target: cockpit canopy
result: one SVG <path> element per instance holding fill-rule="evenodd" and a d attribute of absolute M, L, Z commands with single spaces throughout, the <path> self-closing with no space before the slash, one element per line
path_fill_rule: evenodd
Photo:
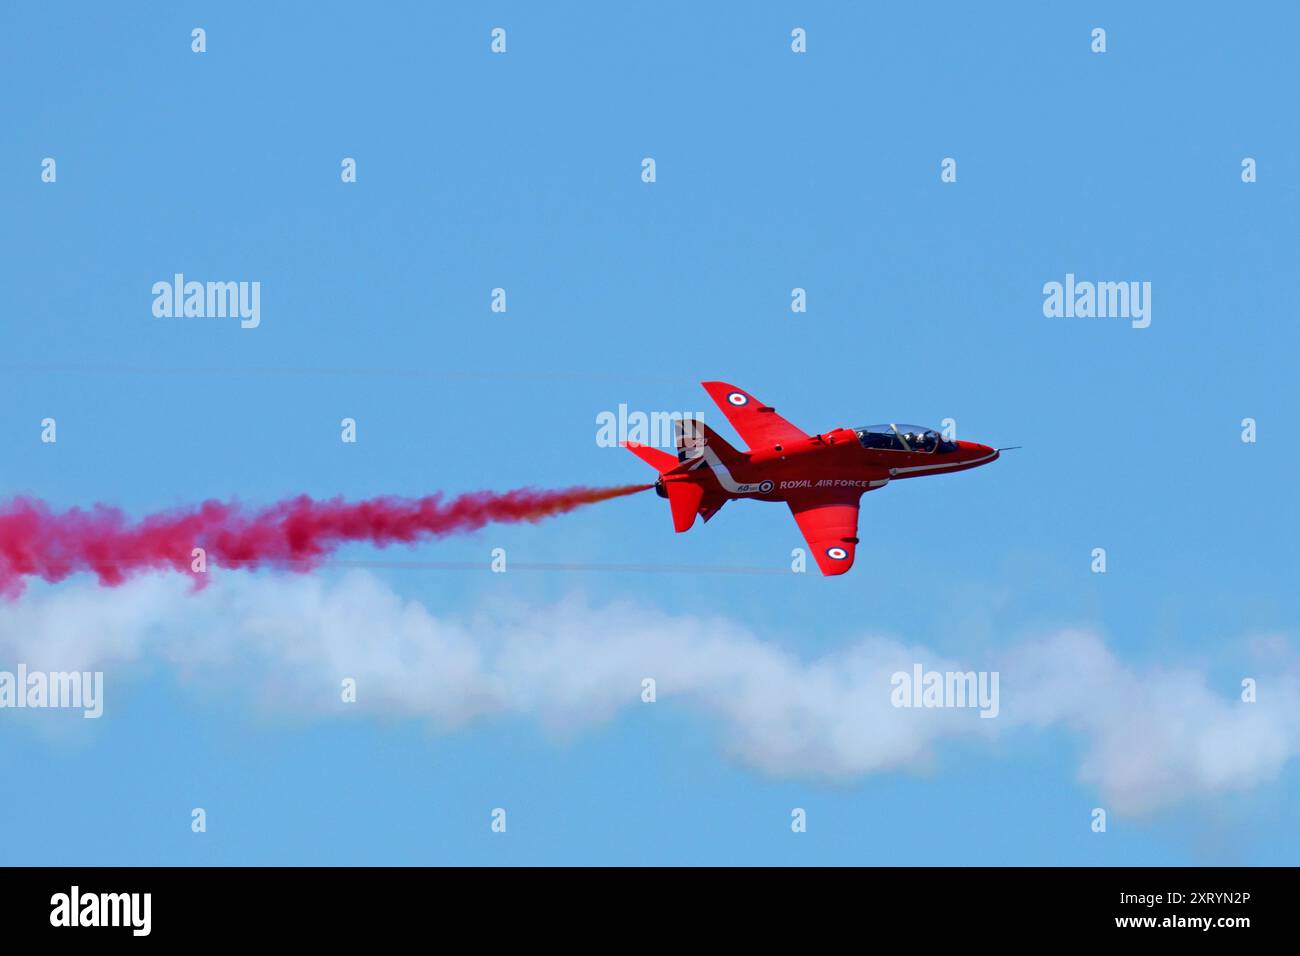
<path fill-rule="evenodd" d="M 865 426 L 854 429 L 862 446 L 869 449 L 929 453 L 939 452 L 944 453 L 957 449 L 956 443 L 946 440 L 935 430 L 921 426 L 896 423 L 881 424 Z"/>

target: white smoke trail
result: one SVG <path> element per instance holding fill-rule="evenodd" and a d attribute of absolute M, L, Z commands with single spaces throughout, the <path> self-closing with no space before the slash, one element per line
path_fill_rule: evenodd
<path fill-rule="evenodd" d="M 1192 796 L 1246 789 L 1275 778 L 1300 749 L 1300 666 L 1289 647 L 1277 654 L 1256 704 L 1241 703 L 1232 687 L 1211 691 L 1205 674 L 1184 670 L 1138 672 L 1124 666 L 1095 634 L 1067 630 L 1015 648 L 996 661 L 951 661 L 887 637 L 865 637 L 829 655 L 808 662 L 723 617 L 669 614 L 631 603 L 591 604 L 575 598 L 544 607 L 497 607 L 469 617 L 438 617 L 418 602 L 405 600 L 369 573 L 356 571 L 328 585 L 321 577 L 220 575 L 201 593 L 176 576 L 147 576 L 110 589 L 79 583 L 60 587 L 36 586 L 22 601 L 0 605 L 0 667 L 13 660 L 46 670 L 104 669 L 111 711 L 114 676 L 136 663 L 167 661 L 185 681 L 250 691 L 257 703 L 289 713 L 328 716 L 346 706 L 429 721 L 444 731 L 496 716 L 529 716 L 557 733 L 572 733 L 641 704 L 642 679 L 655 679 L 659 706 L 685 706 L 713 721 L 721 745 L 736 760 L 771 775 L 847 781 L 872 772 L 929 767 L 941 739 L 1002 737 L 1060 726 L 1083 737 L 1085 751 L 1078 776 L 1115 812 L 1144 813 Z M 930 670 L 999 670 L 1002 702 L 997 719 L 980 719 L 975 710 L 894 708 L 890 676 L 918 663 Z M 340 704 L 342 679 L 357 680 L 357 704 Z"/>

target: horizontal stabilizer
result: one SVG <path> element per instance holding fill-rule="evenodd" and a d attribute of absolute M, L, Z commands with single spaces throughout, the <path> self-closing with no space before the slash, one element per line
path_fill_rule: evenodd
<path fill-rule="evenodd" d="M 695 482 L 678 480 L 663 482 L 669 500 L 675 531 L 679 533 L 689 530 L 692 526 L 699 511 L 704 495 L 704 488 Z"/>
<path fill-rule="evenodd" d="M 621 444 L 661 474 L 675 468 L 678 464 L 678 459 L 673 455 L 659 449 L 636 442 L 628 441 Z"/>

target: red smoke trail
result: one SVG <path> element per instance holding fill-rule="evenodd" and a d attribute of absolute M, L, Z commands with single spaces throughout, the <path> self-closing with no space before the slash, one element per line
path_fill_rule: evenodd
<path fill-rule="evenodd" d="M 500 493 L 472 492 L 444 501 L 439 494 L 416 499 L 385 497 L 350 503 L 340 499 L 316 501 L 304 495 L 253 512 L 236 503 L 209 501 L 199 506 L 149 515 L 132 524 L 120 510 L 102 505 L 56 513 L 38 499 L 18 498 L 0 506 L 0 596 L 14 598 L 22 593 L 25 578 L 34 576 L 55 583 L 78 571 L 92 571 L 103 585 L 116 586 L 140 571 L 162 569 L 191 572 L 193 548 L 204 548 L 209 564 L 230 568 L 273 567 L 307 571 L 343 543 L 365 541 L 382 547 L 394 542 L 413 543 L 424 539 L 474 531 L 491 522 L 533 522 L 586 505 L 646 490 L 650 485 L 630 485 L 610 488 L 572 488 L 555 491 L 523 489 Z"/>

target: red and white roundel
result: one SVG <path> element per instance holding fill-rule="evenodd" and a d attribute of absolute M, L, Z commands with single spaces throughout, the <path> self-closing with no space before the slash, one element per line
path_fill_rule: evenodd
<path fill-rule="evenodd" d="M 848 556 L 847 551 L 843 548 L 837 546 L 829 548 L 825 552 L 827 556 L 833 560 L 845 560 Z"/>
<path fill-rule="evenodd" d="M 732 392 L 727 395 L 727 401 L 732 405 L 737 407 L 746 405 L 749 400 L 747 396 L 738 392 Z"/>

